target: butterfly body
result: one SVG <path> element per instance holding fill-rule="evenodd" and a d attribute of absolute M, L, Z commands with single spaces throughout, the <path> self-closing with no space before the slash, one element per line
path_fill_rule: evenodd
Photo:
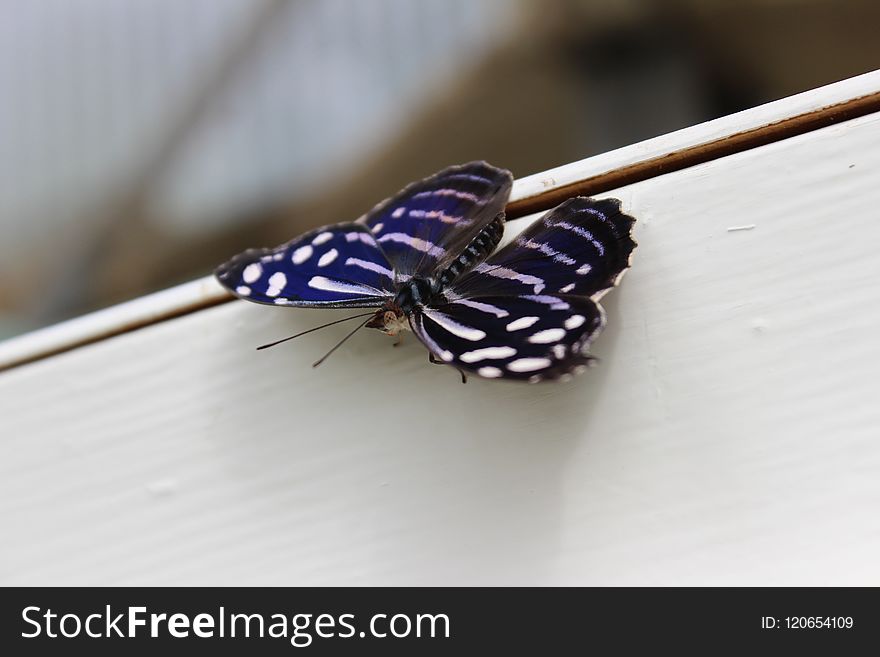
<path fill-rule="evenodd" d="M 486 378 L 505 378 L 531 381 L 566 378 L 584 369 L 593 359 L 586 350 L 605 323 L 598 299 L 620 279 L 635 245 L 630 235 L 634 220 L 620 211 L 619 201 L 575 197 L 553 209 L 493 256 L 504 229 L 504 209 L 513 179 L 510 173 L 480 161 L 450 168 L 411 185 L 357 221 L 319 228 L 275 249 L 246 251 L 217 269 L 217 278 L 237 296 L 260 303 L 285 306 L 377 309 L 364 325 L 395 336 L 407 328 L 413 331 L 437 360 Z"/>
<path fill-rule="evenodd" d="M 396 336 L 402 331 L 410 329 L 409 316 L 420 308 L 447 302 L 442 292 L 462 273 L 485 259 L 495 248 L 502 238 L 504 226 L 504 216 L 502 212 L 479 233 L 456 259 L 436 276 L 431 278 L 416 276 L 396 285 L 397 290 L 394 298 L 386 301 L 382 308 L 365 326 L 372 328 L 376 328 L 391 336 Z"/>

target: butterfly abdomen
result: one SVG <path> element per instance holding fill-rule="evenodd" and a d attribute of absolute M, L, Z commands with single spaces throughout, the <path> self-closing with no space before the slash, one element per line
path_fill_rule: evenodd
<path fill-rule="evenodd" d="M 439 291 L 451 284 L 457 277 L 485 259 L 496 247 L 500 241 L 504 230 L 504 213 L 500 212 L 488 225 L 487 224 L 456 259 L 437 276 L 436 283 L 436 290 Z"/>

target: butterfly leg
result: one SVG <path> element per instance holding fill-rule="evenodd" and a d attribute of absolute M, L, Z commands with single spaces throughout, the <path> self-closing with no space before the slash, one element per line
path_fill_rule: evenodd
<path fill-rule="evenodd" d="M 398 333 L 396 337 L 396 341 L 392 344 L 393 347 L 397 347 L 402 343 L 403 337 L 403 333 L 402 331 Z"/>
<path fill-rule="evenodd" d="M 429 362 L 432 364 L 443 365 L 448 364 L 440 360 L 437 360 L 431 352 L 429 352 Z M 462 384 L 467 384 L 467 376 L 465 372 L 459 368 L 455 368 L 461 376 Z"/>

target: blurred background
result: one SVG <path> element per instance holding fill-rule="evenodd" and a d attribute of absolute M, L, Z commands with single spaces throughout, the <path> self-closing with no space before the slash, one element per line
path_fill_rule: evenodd
<path fill-rule="evenodd" d="M 274 245 L 319 224 L 353 219 L 406 183 L 452 163 L 484 158 L 522 176 L 880 67 L 880 2 L 869 0 L 157 0 L 134 2 L 111 0 L 0 0 L 0 339 L 209 273 L 215 265 L 245 247 Z"/>

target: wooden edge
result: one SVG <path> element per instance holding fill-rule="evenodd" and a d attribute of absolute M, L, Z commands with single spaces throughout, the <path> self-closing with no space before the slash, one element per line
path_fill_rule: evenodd
<path fill-rule="evenodd" d="M 568 184 L 557 186 L 540 193 L 511 201 L 506 208 L 506 215 L 512 219 L 551 209 L 563 201 L 574 196 L 597 194 L 637 182 L 806 133 L 831 125 L 880 111 L 880 91 L 733 134 L 711 141 L 698 144 L 591 176 Z"/>
<path fill-rule="evenodd" d="M 124 303 L 0 342 L 0 371 L 6 370 L 63 353 L 93 343 L 220 304 L 234 298 L 212 277 L 206 277 Z"/>
<path fill-rule="evenodd" d="M 513 219 L 548 210 L 568 198 L 578 195 L 593 195 L 805 133 L 830 125 L 880 111 L 880 70 L 735 114 L 648 140 L 516 181 L 506 212 Z M 0 342 L 0 371 L 31 363 L 115 336 L 230 301 L 234 298 L 210 276 Z M 786 110 L 795 112 L 789 116 L 784 115 Z"/>

